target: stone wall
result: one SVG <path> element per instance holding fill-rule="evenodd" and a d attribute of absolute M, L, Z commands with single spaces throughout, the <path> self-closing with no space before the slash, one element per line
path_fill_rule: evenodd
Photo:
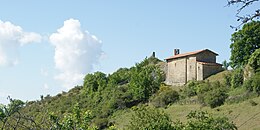
<path fill-rule="evenodd" d="M 220 64 L 216 64 L 216 54 L 210 51 L 205 51 L 194 55 L 190 55 L 183 57 L 168 60 L 167 63 L 167 70 L 166 79 L 165 83 L 171 85 L 182 85 L 187 83 L 187 81 L 192 80 L 203 80 L 209 76 L 218 72 L 222 71 L 222 67 Z"/>
<path fill-rule="evenodd" d="M 216 63 L 216 54 L 213 53 L 209 51 L 206 51 L 202 52 L 196 55 L 197 62 L 198 61 L 205 62 Z"/>
<path fill-rule="evenodd" d="M 175 59 L 172 61 L 168 61 L 168 71 L 166 81 L 167 84 L 176 85 L 182 85 L 186 83 L 187 82 L 186 79 L 187 74 L 186 76 L 187 69 L 186 71 L 187 62 L 186 58 L 178 58 L 180 59 Z"/>
<path fill-rule="evenodd" d="M 197 80 L 204 80 L 203 77 L 203 65 L 198 63 L 197 61 L 196 65 L 197 63 Z"/>
<path fill-rule="evenodd" d="M 196 76 L 197 71 L 196 66 L 197 66 L 196 63 L 196 57 L 194 56 L 190 57 L 188 57 L 187 60 L 187 81 L 192 80 L 197 80 L 197 74 Z"/>
<path fill-rule="evenodd" d="M 210 76 L 219 72 L 223 70 L 222 66 L 220 65 L 210 65 L 204 64 L 202 65 L 203 67 L 203 80 Z"/>

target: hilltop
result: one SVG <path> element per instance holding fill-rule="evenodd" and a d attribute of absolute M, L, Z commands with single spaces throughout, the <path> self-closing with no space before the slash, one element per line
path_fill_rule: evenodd
<path fill-rule="evenodd" d="M 34 128 L 48 129 L 52 127 L 58 128 L 60 123 L 66 123 L 66 121 L 74 119 L 71 113 L 75 113 L 75 107 L 78 112 L 88 112 L 88 123 L 84 125 L 96 126 L 100 129 L 105 129 L 110 126 L 114 126 L 120 129 L 125 129 L 128 125 L 134 112 L 132 108 L 137 108 L 144 105 L 163 111 L 174 121 L 179 120 L 185 122 L 187 121 L 186 116 L 193 110 L 201 110 L 209 112 L 216 116 L 224 116 L 229 118 L 229 120 L 234 122 L 239 129 L 260 128 L 258 116 L 260 112 L 259 106 L 260 100 L 255 90 L 247 88 L 251 86 L 246 82 L 247 86 L 240 84 L 240 86 L 232 87 L 236 82 L 232 80 L 238 80 L 237 77 L 241 76 L 242 71 L 223 71 L 209 77 L 203 81 L 191 81 L 183 86 L 169 86 L 163 83 L 165 79 L 165 69 L 166 63 L 154 57 L 149 57 L 134 66 L 130 68 L 121 68 L 111 74 L 107 75 L 101 72 L 96 72 L 92 74 L 87 74 L 84 79 L 83 86 L 76 86 L 67 92 L 63 92 L 54 96 L 47 95 L 41 96 L 41 100 L 27 102 L 17 111 L 27 117 L 20 122 L 24 126 L 29 126 L 26 128 L 31 128 L 32 124 L 31 119 L 35 122 Z M 250 78 L 250 82 L 259 81 L 257 75 Z M 10 124 L 16 121 L 15 118 L 18 114 L 13 114 L 13 119 L 8 120 Z M 53 126 L 53 121 L 57 123 Z M 30 119 L 29 121 L 25 119 Z"/>

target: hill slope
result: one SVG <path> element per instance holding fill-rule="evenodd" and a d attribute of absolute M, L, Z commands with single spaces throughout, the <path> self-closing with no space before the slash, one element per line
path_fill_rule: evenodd
<path fill-rule="evenodd" d="M 169 86 L 162 84 L 163 80 L 165 79 L 163 71 L 165 71 L 165 63 L 153 57 L 150 57 L 130 68 L 121 68 L 112 74 L 111 75 L 107 75 L 101 72 L 96 72 L 92 74 L 87 74 L 84 79 L 84 86 L 77 86 L 67 92 L 63 92 L 53 97 L 48 95 L 44 97 L 42 96 L 40 101 L 34 101 L 28 102 L 19 112 L 34 120 L 42 129 L 46 129 L 50 128 L 50 114 L 58 115 L 56 121 L 61 121 L 65 117 L 74 112 L 74 106 L 78 105 L 83 113 L 89 109 L 92 114 L 90 123 L 95 125 L 102 129 L 114 124 L 116 126 L 121 129 L 125 128 L 128 124 L 132 114 L 133 113 L 131 109 L 141 104 L 150 105 L 154 105 L 153 103 L 156 98 L 157 103 L 164 103 L 158 105 L 159 108 L 167 113 L 173 121 L 179 120 L 186 122 L 186 117 L 191 110 L 201 110 L 210 112 L 217 116 L 227 116 L 230 120 L 234 122 L 239 129 L 260 129 L 260 97 L 252 96 L 248 95 L 248 91 L 242 87 L 232 89 L 228 86 L 223 86 L 227 80 L 226 76 L 232 76 L 232 71 L 224 71 L 211 76 L 204 81 L 200 82 L 196 82 L 182 86 L 177 87 L 173 86 Z M 213 86 L 210 84 L 221 86 L 229 96 L 224 105 L 213 109 L 200 102 L 198 92 L 193 88 L 202 87 L 207 90 L 211 90 Z M 31 122 L 24 121 L 22 125 L 30 125 Z M 237 98 L 236 102 L 232 102 L 231 98 Z M 185 95 L 187 91 L 189 95 Z"/>

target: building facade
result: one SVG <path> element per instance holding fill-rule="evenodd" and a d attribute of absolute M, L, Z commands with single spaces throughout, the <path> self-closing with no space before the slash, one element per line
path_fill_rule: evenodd
<path fill-rule="evenodd" d="M 206 49 L 187 53 L 179 54 L 179 49 L 174 49 L 174 55 L 170 57 L 165 59 L 167 63 L 166 84 L 173 85 L 181 85 L 185 84 L 190 80 L 203 80 L 211 75 L 221 71 L 223 70 L 221 64 L 216 63 L 216 56 L 218 56 L 218 54 L 210 50 Z"/>

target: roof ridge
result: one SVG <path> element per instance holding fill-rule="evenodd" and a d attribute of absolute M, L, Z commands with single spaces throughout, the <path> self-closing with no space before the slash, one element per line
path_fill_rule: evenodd
<path fill-rule="evenodd" d="M 203 49 L 201 50 L 194 51 L 192 52 L 188 52 L 180 54 L 175 55 L 165 59 L 166 60 L 178 58 L 187 56 L 192 55 L 194 55 L 200 53 L 204 51 L 209 51 L 217 55 L 218 55 L 218 54 L 208 49 Z"/>

